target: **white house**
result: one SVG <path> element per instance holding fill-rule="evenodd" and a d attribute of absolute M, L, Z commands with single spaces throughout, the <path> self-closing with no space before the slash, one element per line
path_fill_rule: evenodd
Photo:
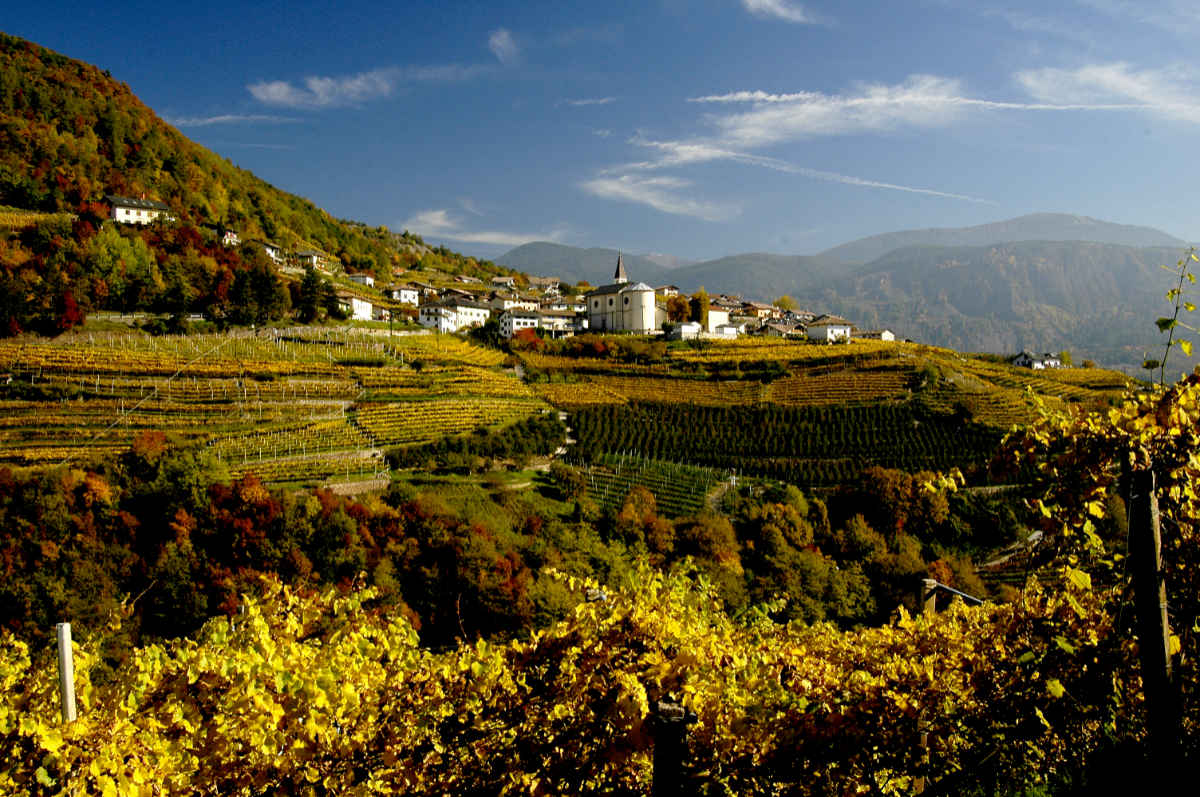
<path fill-rule="evenodd" d="M 590 329 L 597 332 L 616 331 L 634 332 L 640 334 L 655 334 L 658 330 L 654 288 L 640 282 L 630 285 L 621 254 L 619 254 L 613 283 L 593 290 L 584 295 Z"/>
<path fill-rule="evenodd" d="M 515 289 L 515 278 L 511 276 L 494 276 L 491 280 L 491 287 L 495 289 Z"/>
<path fill-rule="evenodd" d="M 708 319 L 704 332 L 711 334 L 717 334 L 717 327 L 729 325 L 730 318 L 730 314 L 728 310 L 716 307 L 710 305 L 708 312 Z"/>
<path fill-rule="evenodd" d="M 895 335 L 891 330 L 885 329 L 877 330 L 864 330 L 855 332 L 855 337 L 866 340 L 878 340 L 888 342 L 895 342 Z"/>
<path fill-rule="evenodd" d="M 106 194 L 105 198 L 111 206 L 110 219 L 121 223 L 148 224 L 161 217 L 168 219 L 169 207 L 161 201 L 145 199 L 144 195 L 140 198 L 132 198 Z"/>
<path fill-rule="evenodd" d="M 402 304 L 408 304 L 414 306 L 419 305 L 419 289 L 415 286 L 407 284 L 392 287 L 387 293 L 389 297 Z"/>
<path fill-rule="evenodd" d="M 544 310 L 539 313 L 539 328 L 550 332 L 554 338 L 570 336 L 579 330 L 579 318 L 576 313 L 568 311 L 548 311 Z"/>
<path fill-rule="evenodd" d="M 260 240 L 253 240 L 252 243 L 260 247 L 273 262 L 280 265 L 283 261 L 283 252 L 281 247 L 277 244 L 271 242 Z"/>
<path fill-rule="evenodd" d="M 227 247 L 237 246 L 240 242 L 240 237 L 236 231 L 226 229 L 221 232 L 220 237 L 221 244 Z"/>
<path fill-rule="evenodd" d="M 511 338 L 518 332 L 524 329 L 535 329 L 539 326 L 540 317 L 537 312 L 521 309 L 512 309 L 503 311 L 499 317 L 500 335 L 505 338 Z"/>
<path fill-rule="evenodd" d="M 834 315 L 824 314 L 814 319 L 806 328 L 806 334 L 809 340 L 818 340 L 828 342 L 846 342 L 850 341 L 853 324 L 847 320 Z"/>
<path fill-rule="evenodd" d="M 1039 356 L 1034 354 L 1028 350 L 1024 350 L 1011 361 L 1013 365 L 1038 370 L 1063 367 L 1061 360 L 1058 356 L 1051 353 L 1045 353 Z"/>
<path fill-rule="evenodd" d="M 349 274 L 347 279 L 359 284 L 370 287 L 374 287 L 375 281 L 373 276 L 366 274 Z"/>
<path fill-rule="evenodd" d="M 737 338 L 741 331 L 741 327 L 737 325 L 725 323 L 716 325 L 712 334 L 718 337 L 727 338 Z"/>
<path fill-rule="evenodd" d="M 349 319 L 369 321 L 374 319 L 374 309 L 372 303 L 366 300 L 345 292 L 339 291 L 337 295 L 339 305 Z"/>
<path fill-rule="evenodd" d="M 483 324 L 490 318 L 490 310 L 487 305 L 469 301 L 448 299 L 440 302 L 423 305 L 419 310 L 418 321 L 420 325 L 448 333 Z"/>
<path fill-rule="evenodd" d="M 668 338 L 672 340 L 694 340 L 700 337 L 702 329 L 699 322 L 688 321 L 676 323 L 668 334 Z"/>
<path fill-rule="evenodd" d="M 509 294 L 495 293 L 491 298 L 489 302 L 490 308 L 498 312 L 501 312 L 512 309 L 518 309 L 532 312 L 538 310 L 539 304 L 537 300 L 515 294 Z"/>

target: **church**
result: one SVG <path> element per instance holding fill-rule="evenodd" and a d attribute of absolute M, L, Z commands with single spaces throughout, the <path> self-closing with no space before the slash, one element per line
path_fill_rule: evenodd
<path fill-rule="evenodd" d="M 643 334 L 655 334 L 658 330 L 658 319 L 660 314 L 656 307 L 654 289 L 642 282 L 630 284 L 622 258 L 619 253 L 612 284 L 600 287 L 585 294 L 589 331 L 604 332 L 616 331 Z"/>

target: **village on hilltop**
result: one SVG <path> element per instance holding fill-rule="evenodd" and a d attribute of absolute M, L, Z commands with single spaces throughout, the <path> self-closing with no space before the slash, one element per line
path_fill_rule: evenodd
<path fill-rule="evenodd" d="M 594 287 L 585 282 L 571 287 L 555 276 L 496 275 L 487 283 L 475 275 L 434 272 L 424 280 L 411 279 L 379 287 L 371 274 L 343 272 L 339 260 L 315 248 L 289 249 L 270 241 L 255 239 L 245 242 L 260 248 L 281 271 L 297 277 L 311 269 L 328 277 L 339 276 L 345 283 L 335 289 L 338 305 L 349 320 L 385 322 L 407 319 L 438 333 L 461 333 L 495 320 L 500 337 L 508 340 L 525 330 L 556 339 L 582 333 L 624 333 L 665 337 L 669 340 L 729 340 L 748 335 L 829 343 L 863 340 L 896 341 L 895 333 L 888 329 L 861 329 L 844 317 L 795 308 L 790 300 L 773 304 L 725 294 L 682 295 L 676 285 L 653 286 L 631 281 L 620 253 L 610 284 Z M 139 225 L 175 220 L 166 204 L 153 199 L 125 197 L 107 194 L 111 221 Z M 1010 361 L 1013 365 L 1034 370 L 1061 368 L 1065 365 L 1060 355 L 1023 350 Z M 212 228 L 222 244 L 235 247 L 243 242 L 237 232 L 221 226 Z M 395 269 L 394 277 L 411 277 L 415 270 Z"/>

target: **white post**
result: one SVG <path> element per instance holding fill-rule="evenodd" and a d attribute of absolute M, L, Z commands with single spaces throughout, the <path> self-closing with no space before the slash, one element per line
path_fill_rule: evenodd
<path fill-rule="evenodd" d="M 60 623 L 56 625 L 58 649 L 59 679 L 62 718 L 64 722 L 73 722 L 76 718 L 76 709 L 74 683 L 73 655 L 70 623 Z"/>

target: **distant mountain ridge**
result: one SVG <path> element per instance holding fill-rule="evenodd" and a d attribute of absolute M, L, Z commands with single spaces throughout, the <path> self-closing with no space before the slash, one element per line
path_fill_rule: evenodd
<path fill-rule="evenodd" d="M 853 320 L 862 328 L 888 327 L 904 337 L 966 351 L 1072 350 L 1078 359 L 1089 358 L 1136 374 L 1144 353 L 1160 344 L 1152 319 L 1165 312 L 1162 264 L 1176 261 L 1189 244 L 1154 228 L 1109 223 L 1081 216 L 1042 213 L 974 227 L 902 231 L 867 237 L 812 256 L 742 253 L 665 271 L 643 258 L 625 256 L 631 278 L 652 283 L 667 281 L 690 293 L 699 288 L 771 301 L 787 293 L 804 309 L 834 312 Z M 583 250 L 556 244 L 528 244 L 500 257 L 499 262 L 533 273 L 566 274 L 578 266 L 604 283 L 610 277 L 616 250 Z M 526 257 L 537 252 L 541 260 Z"/>
<path fill-rule="evenodd" d="M 867 263 L 897 249 L 912 246 L 981 246 L 1022 241 L 1081 241 L 1139 247 L 1187 247 L 1186 242 L 1154 228 L 1101 221 L 1089 217 L 1055 213 L 1036 213 L 998 222 L 962 228 L 935 228 L 890 232 L 859 239 L 822 252 L 821 256 L 851 263 Z"/>

